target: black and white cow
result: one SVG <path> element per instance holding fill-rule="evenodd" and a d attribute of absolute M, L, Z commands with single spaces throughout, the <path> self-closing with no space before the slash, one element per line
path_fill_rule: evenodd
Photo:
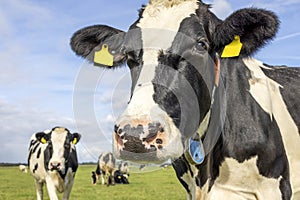
<path fill-rule="evenodd" d="M 98 174 L 98 179 L 100 174 L 101 178 L 101 182 L 103 186 L 104 185 L 106 181 L 107 186 L 112 185 L 116 184 L 115 183 L 114 179 L 115 163 L 116 162 L 114 156 L 111 152 L 102 152 L 99 157 L 97 166 L 96 171 L 97 176 Z"/>
<path fill-rule="evenodd" d="M 104 25 L 97 25 L 84 28 L 76 32 L 71 39 L 71 48 L 79 55 L 91 61 L 97 56 L 95 52 L 101 52 L 105 47 L 113 57 L 113 63 L 109 63 L 103 58 L 97 58 L 97 65 L 117 67 L 127 62 L 131 72 L 132 84 L 130 101 L 124 113 L 117 119 L 113 136 L 115 155 L 120 158 L 144 162 L 158 162 L 178 158 L 173 164 L 179 179 L 186 189 L 188 199 L 285 199 L 300 200 L 300 138 L 299 134 L 300 120 L 299 116 L 300 104 L 300 68 L 293 68 L 270 66 L 256 60 L 251 57 L 255 52 L 273 38 L 278 30 L 279 20 L 274 13 L 263 9 L 249 8 L 236 11 L 223 21 L 219 19 L 209 10 L 210 6 L 203 3 L 199 0 L 151 0 L 148 4 L 141 9 L 138 20 L 126 32 Z M 203 151 L 196 151 L 195 157 L 191 156 L 191 138 Z M 203 162 L 193 162 L 201 152 L 205 152 Z"/>
<path fill-rule="evenodd" d="M 24 173 L 27 173 L 27 166 L 23 165 L 19 165 L 19 170 Z"/>
<path fill-rule="evenodd" d="M 81 135 L 77 133 L 72 133 L 67 129 L 63 127 L 56 127 L 49 131 L 39 132 L 32 135 L 30 142 L 28 161 L 29 169 L 31 174 L 34 178 L 36 186 L 36 192 L 38 200 L 43 200 L 43 186 L 45 182 L 50 200 L 57 200 L 56 190 L 61 193 L 64 192 L 63 197 L 64 200 L 70 199 L 69 198 L 74 181 L 74 177 L 78 166 L 77 156 L 75 146 L 80 139 Z"/>
<path fill-rule="evenodd" d="M 118 170 L 124 174 L 127 174 L 129 176 L 130 171 L 128 162 L 121 162 L 118 167 Z"/>
<path fill-rule="evenodd" d="M 129 183 L 128 179 L 130 175 L 130 171 L 128 162 L 121 162 L 118 167 L 118 169 L 114 171 L 114 178 L 116 183 L 128 184 Z"/>

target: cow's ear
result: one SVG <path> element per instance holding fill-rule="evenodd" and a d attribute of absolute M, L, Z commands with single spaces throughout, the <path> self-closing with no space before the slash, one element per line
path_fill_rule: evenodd
<path fill-rule="evenodd" d="M 50 138 L 51 137 L 47 134 L 43 132 L 39 132 L 35 134 L 36 137 L 38 141 L 39 141 L 43 144 L 46 144 L 47 142 Z"/>
<path fill-rule="evenodd" d="M 262 9 L 250 8 L 246 9 L 242 9 L 237 11 L 232 14 L 221 23 L 217 25 L 213 36 L 213 47 L 221 56 L 227 44 L 227 50 L 233 50 L 236 54 L 238 50 L 238 56 L 244 57 L 249 56 L 265 44 L 274 37 L 278 29 L 279 25 L 279 21 L 277 17 L 273 12 Z M 237 47 L 241 45 L 236 45 L 239 43 L 238 39 L 243 44 L 241 48 Z M 227 57 L 236 57 L 236 55 L 231 56 L 224 56 Z"/>
<path fill-rule="evenodd" d="M 92 26 L 86 27 L 75 32 L 71 38 L 70 44 L 73 51 L 78 55 L 90 61 L 95 63 L 95 64 L 103 67 L 110 66 L 118 66 L 123 64 L 126 60 L 126 55 L 122 51 L 122 46 L 124 39 L 126 33 L 122 31 L 108 26 L 102 25 L 94 25 Z M 95 58 L 101 62 L 95 62 Z M 96 57 L 94 56 L 96 52 Z"/>
<path fill-rule="evenodd" d="M 78 133 L 73 133 L 72 136 L 72 143 L 75 145 L 78 143 L 81 137 L 82 136 Z"/>

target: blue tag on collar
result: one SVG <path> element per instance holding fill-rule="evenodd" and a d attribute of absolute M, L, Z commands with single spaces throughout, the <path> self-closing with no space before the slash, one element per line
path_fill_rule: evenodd
<path fill-rule="evenodd" d="M 189 148 L 186 153 L 187 160 L 191 163 L 194 164 L 201 164 L 203 161 L 205 157 L 205 154 L 202 142 L 201 140 L 199 141 L 192 139 L 190 139 L 189 142 Z"/>

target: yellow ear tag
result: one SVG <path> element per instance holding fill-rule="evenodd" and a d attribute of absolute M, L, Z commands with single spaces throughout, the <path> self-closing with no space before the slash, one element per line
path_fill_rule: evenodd
<path fill-rule="evenodd" d="M 108 47 L 105 43 L 103 46 L 102 44 L 102 49 L 99 51 L 95 52 L 94 57 L 94 63 L 108 66 L 113 66 L 113 55 L 109 52 Z"/>
<path fill-rule="evenodd" d="M 240 38 L 237 34 L 236 36 L 235 34 L 234 39 L 230 44 L 226 45 L 221 56 L 222 58 L 226 58 L 239 56 L 243 45 L 240 41 Z"/>
<path fill-rule="evenodd" d="M 74 144 L 78 143 L 77 142 L 77 138 L 74 138 L 72 142 Z"/>
<path fill-rule="evenodd" d="M 46 144 L 47 142 L 45 138 L 43 136 L 40 141 L 41 141 L 42 144 Z"/>

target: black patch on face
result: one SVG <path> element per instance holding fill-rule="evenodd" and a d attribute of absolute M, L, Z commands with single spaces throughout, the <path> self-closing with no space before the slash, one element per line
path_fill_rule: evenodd
<path fill-rule="evenodd" d="M 204 48 L 200 47 L 197 41 L 199 38 L 204 41 L 208 41 L 207 36 L 200 21 L 196 16 L 192 16 L 182 21 L 178 33 L 175 38 L 170 49 L 166 53 L 161 52 L 159 59 L 159 66 L 157 66 L 155 73 L 155 77 L 153 81 L 154 91 L 153 99 L 162 109 L 166 111 L 173 120 L 175 125 L 179 128 L 182 133 L 187 136 L 193 134 L 209 109 L 211 100 L 208 86 L 212 88 L 212 84 L 214 80 L 214 76 L 211 76 L 209 83 L 204 81 L 202 72 L 209 71 L 214 72 L 214 63 L 210 62 L 210 58 L 208 50 L 208 43 Z M 192 95 L 196 95 L 197 99 L 196 105 L 189 104 L 189 101 L 183 102 L 188 105 L 188 109 L 183 114 L 179 99 L 186 95 L 185 87 L 190 87 L 194 90 Z M 195 113 L 195 107 L 199 107 L 200 113 Z M 183 84 L 186 79 L 189 85 L 185 86 Z M 174 72 L 174 74 L 170 75 L 170 70 Z M 184 124 L 183 126 L 180 126 L 180 122 Z M 189 122 L 189 126 L 185 125 Z"/>
<path fill-rule="evenodd" d="M 158 84 L 153 83 L 154 87 L 154 93 L 153 98 L 154 100 L 161 108 L 167 112 L 169 116 L 173 119 L 174 124 L 178 127 L 180 126 L 180 121 L 181 111 L 179 102 L 176 96 L 175 95 L 170 89 Z"/>
<path fill-rule="evenodd" d="M 49 166 L 50 159 L 52 158 L 53 151 L 53 147 L 51 139 L 49 142 L 48 140 L 48 144 L 44 151 L 44 165 L 46 170 L 49 170 L 48 166 Z"/>
<path fill-rule="evenodd" d="M 70 145 L 71 141 L 71 135 L 72 134 L 68 133 L 65 140 L 64 145 L 64 157 L 67 162 L 71 149 L 71 143 Z"/>

